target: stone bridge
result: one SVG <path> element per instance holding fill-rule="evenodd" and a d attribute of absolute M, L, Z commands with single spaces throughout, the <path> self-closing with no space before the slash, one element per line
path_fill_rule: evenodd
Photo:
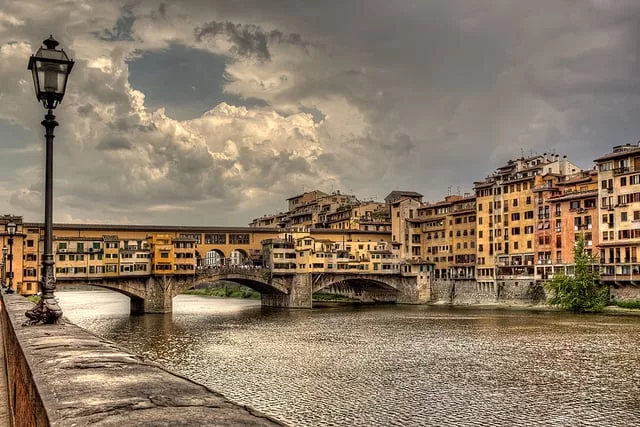
<path fill-rule="evenodd" d="M 58 279 L 58 283 L 81 283 L 110 289 L 129 296 L 131 314 L 156 313 L 168 313 L 172 311 L 172 301 L 175 296 L 199 285 L 213 283 L 222 280 L 233 282 L 246 286 L 260 293 L 262 306 L 269 307 L 300 308 L 312 308 L 312 294 L 324 289 L 367 301 L 389 301 L 403 303 L 420 303 L 427 302 L 429 298 L 429 281 L 416 276 L 404 276 L 398 273 L 350 273 L 346 272 L 306 273 L 284 273 L 272 274 L 271 270 L 262 268 L 223 267 L 200 270 L 194 275 L 162 275 L 98 278 Z"/>

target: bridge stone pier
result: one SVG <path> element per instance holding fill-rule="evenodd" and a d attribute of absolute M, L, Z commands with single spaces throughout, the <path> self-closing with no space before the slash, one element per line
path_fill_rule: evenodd
<path fill-rule="evenodd" d="M 261 302 L 264 307 L 301 308 L 312 308 L 312 294 L 324 289 L 366 301 L 407 303 L 412 304 L 427 303 L 430 297 L 429 278 L 418 275 L 405 275 L 393 272 L 373 274 L 369 273 L 328 272 L 322 273 L 272 273 L 270 269 L 252 268 L 247 269 L 226 267 L 201 270 L 194 276 L 182 276 L 160 275 L 76 280 L 75 282 L 111 289 L 124 294 L 130 297 L 131 314 L 160 313 L 171 313 L 173 298 L 182 292 L 200 285 L 224 280 L 240 284 L 252 288 L 261 294 Z M 66 279 L 60 284 L 69 283 Z"/>

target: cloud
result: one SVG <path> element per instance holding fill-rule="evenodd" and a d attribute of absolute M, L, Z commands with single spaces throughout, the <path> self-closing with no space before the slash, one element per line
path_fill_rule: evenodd
<path fill-rule="evenodd" d="M 230 45 L 229 52 L 233 55 L 237 55 L 241 57 L 254 57 L 261 61 L 267 61 L 271 60 L 271 54 L 269 50 L 269 44 L 276 43 L 293 45 L 298 46 L 306 51 L 308 43 L 303 41 L 299 34 L 286 34 L 276 29 L 266 32 L 258 26 L 249 24 L 238 24 L 230 22 L 222 22 L 212 21 L 194 29 L 195 37 L 198 42 L 202 42 L 209 38 L 214 38 L 218 36 L 224 36 Z"/>
<path fill-rule="evenodd" d="M 314 8 L 308 2 L 218 1 L 161 2 L 153 0 L 119 3 L 88 0 L 50 5 L 47 15 L 32 12 L 44 9 L 43 0 L 9 2 L 0 14 L 0 134 L 3 138 L 0 160 L 0 192 L 5 208 L 37 220 L 41 217 L 42 144 L 41 107 L 36 103 L 26 67 L 27 59 L 49 33 L 50 22 L 56 22 L 56 37 L 76 61 L 64 102 L 56 112 L 61 125 L 55 132 L 55 218 L 179 224 L 246 224 L 253 216 L 285 209 L 284 199 L 304 189 L 339 189 L 366 195 L 402 188 L 420 191 L 428 201 L 440 199 L 451 185 L 469 190 L 473 181 L 483 177 L 505 161 L 524 152 L 557 151 L 586 168 L 613 145 L 636 141 L 639 133 L 640 91 L 637 81 L 640 4 L 632 0 L 613 2 L 599 1 L 543 0 L 523 3 L 504 0 L 487 0 L 479 4 L 462 0 L 394 3 L 378 0 L 348 2 L 329 0 Z"/>

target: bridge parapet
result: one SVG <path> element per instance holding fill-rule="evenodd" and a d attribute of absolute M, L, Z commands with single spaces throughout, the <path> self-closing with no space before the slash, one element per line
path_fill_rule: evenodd
<path fill-rule="evenodd" d="M 217 267 L 208 266 L 210 267 L 198 268 L 195 274 L 196 279 L 207 277 L 215 277 L 225 275 L 233 275 L 262 278 L 266 282 L 271 278 L 272 274 L 271 270 L 267 268 L 250 266 L 215 266 Z"/>

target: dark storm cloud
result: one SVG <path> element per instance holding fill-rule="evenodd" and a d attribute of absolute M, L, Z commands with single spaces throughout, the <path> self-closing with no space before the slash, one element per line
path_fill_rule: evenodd
<path fill-rule="evenodd" d="M 0 90 L 5 100 L 0 107 L 0 116 L 34 135 L 24 145 L 41 147 L 41 131 L 32 131 L 42 113 L 22 81 L 29 79 L 23 67 L 16 69 L 42 40 L 42 30 L 50 20 L 59 23 L 61 43 L 78 51 L 68 97 L 58 111 L 61 124 L 56 135 L 57 196 L 64 201 L 58 211 L 84 217 L 128 218 L 144 222 L 223 224 L 244 224 L 254 215 L 284 209 L 283 199 L 304 188 L 353 190 L 357 195 L 382 194 L 397 187 L 419 191 L 430 201 L 443 197 L 449 187 L 467 189 L 506 161 L 525 152 L 558 152 L 585 168 L 614 145 L 635 142 L 640 134 L 640 100 L 639 73 L 640 3 L 636 0 L 539 0 L 535 1 L 487 0 L 322 1 L 204 0 L 169 2 L 142 0 L 119 3 L 83 0 L 84 9 L 65 1 L 42 18 L 29 12 L 44 0 L 9 2 L 0 15 Z M 14 140 L 0 160 L 0 194 L 16 194 L 9 205 L 28 211 L 42 201 L 32 183 L 42 175 L 40 169 L 23 170 L 24 165 L 37 163 L 39 152 L 22 152 Z M 0 131 L 8 142 L 12 133 L 0 122 Z M 188 215 L 179 215 L 180 209 L 191 209 Z"/>
<path fill-rule="evenodd" d="M 110 42 L 117 41 L 134 41 L 132 30 L 133 25 L 135 21 L 135 17 L 130 6 L 125 5 L 122 10 L 122 14 L 118 19 L 115 25 L 110 29 L 104 29 L 94 32 L 94 35 L 101 40 Z"/>
<path fill-rule="evenodd" d="M 308 44 L 304 42 L 299 34 L 285 34 L 279 30 L 265 31 L 260 26 L 225 22 L 212 21 L 195 29 L 195 38 L 199 42 L 209 36 L 226 36 L 228 41 L 232 44 L 231 53 L 237 55 L 245 57 L 253 57 L 263 61 L 267 61 L 271 60 L 271 54 L 269 48 L 269 43 L 279 43 L 299 46 L 306 51 Z"/>
<path fill-rule="evenodd" d="M 416 147 L 412 140 L 410 136 L 405 133 L 401 132 L 396 134 L 392 143 L 382 143 L 383 150 L 392 151 L 398 155 L 407 155 Z"/>

